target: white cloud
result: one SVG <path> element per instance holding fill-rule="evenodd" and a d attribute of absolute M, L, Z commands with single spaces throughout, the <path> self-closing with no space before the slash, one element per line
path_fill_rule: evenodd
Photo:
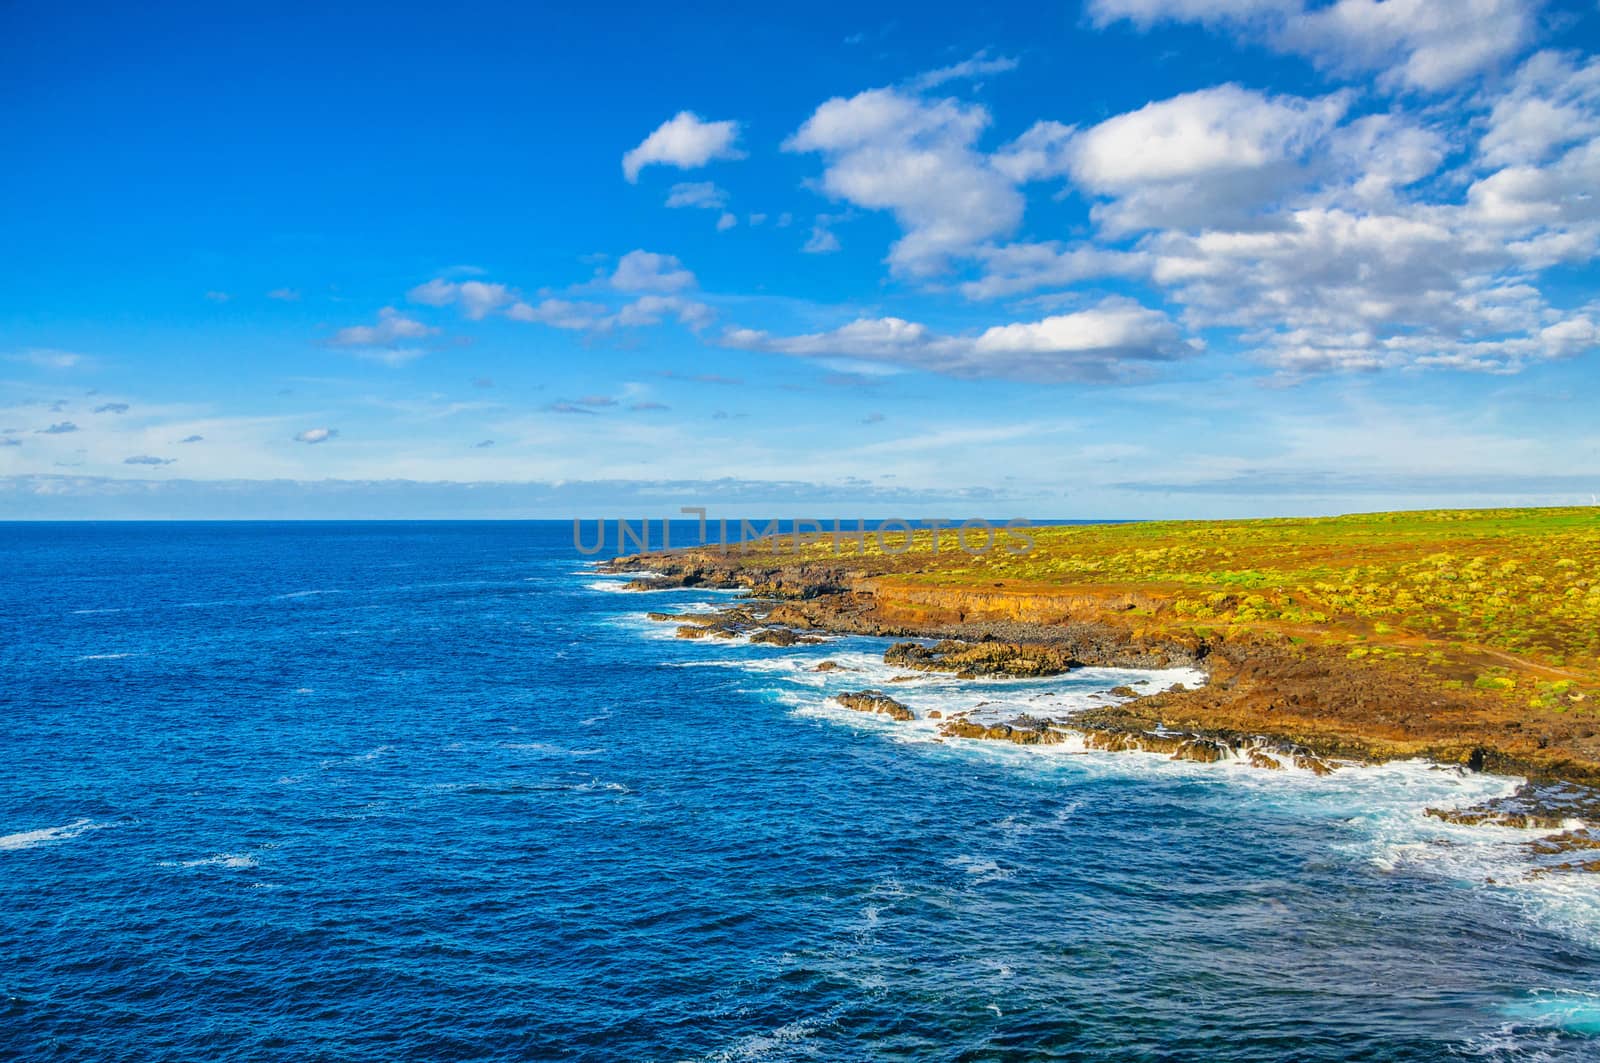
<path fill-rule="evenodd" d="M 438 278 L 417 286 L 407 293 L 408 301 L 438 307 L 458 304 L 464 316 L 472 320 L 480 320 L 515 301 L 517 295 L 505 285 L 474 280 L 455 282 Z"/>
<path fill-rule="evenodd" d="M 294 437 L 294 441 L 310 444 L 319 444 L 337 437 L 339 433 L 337 429 L 325 427 L 318 427 L 299 432 Z"/>
<path fill-rule="evenodd" d="M 1509 91 L 1494 102 L 1486 132 L 1478 144 L 1480 159 L 1490 165 L 1538 164 L 1547 160 L 1559 148 L 1600 135 L 1600 57 L 1589 57 L 1584 62 L 1571 53 L 1543 51 L 1527 59 L 1513 79 Z"/>
<path fill-rule="evenodd" d="M 600 303 L 571 301 L 553 298 L 547 298 L 535 303 L 518 300 L 506 310 L 506 317 L 520 322 L 539 323 L 558 328 L 573 330 L 581 330 L 595 327 L 606 314 L 608 308 Z"/>
<path fill-rule="evenodd" d="M 1118 276 L 1133 277 L 1148 273 L 1152 260 L 1145 252 L 1108 249 L 1087 245 L 1067 247 L 1057 242 L 1042 243 L 1016 243 L 981 249 L 976 253 L 983 266 L 980 278 L 961 284 L 962 294 L 972 299 L 986 299 L 1011 295 L 1043 288 L 1063 288 L 1087 280 Z"/>
<path fill-rule="evenodd" d="M 298 302 L 301 298 L 301 293 L 295 289 L 284 287 L 271 290 L 266 293 L 268 298 L 279 301 L 292 302 Z"/>
<path fill-rule="evenodd" d="M 727 193 L 713 182 L 681 182 L 671 186 L 665 205 L 669 208 L 693 208 L 720 209 L 725 206 L 728 200 Z"/>
<path fill-rule="evenodd" d="M 641 249 L 629 252 L 621 258 L 610 279 L 610 285 L 620 291 L 640 291 L 669 292 L 693 287 L 696 281 L 693 273 L 683 267 L 675 256 L 650 252 Z"/>
<path fill-rule="evenodd" d="M 904 234 L 890 250 L 889 263 L 894 274 L 923 278 L 942 271 L 950 257 L 969 253 L 977 244 L 1012 231 L 1021 219 L 1024 202 L 1010 180 L 974 148 L 990 117 L 984 107 L 952 100 L 927 101 L 887 87 L 826 101 L 784 145 L 785 151 L 821 153 L 827 162 L 819 187 L 828 196 L 867 208 L 892 211 Z"/>
<path fill-rule="evenodd" d="M 1288 20 L 1276 37 L 1279 47 L 1305 55 L 1320 67 L 1351 74 L 1374 70 L 1386 71 L 1385 81 L 1432 92 L 1453 86 L 1514 56 L 1532 38 L 1536 0 L 1340 0 L 1326 7 L 1301 13 Z"/>
<path fill-rule="evenodd" d="M 721 232 L 726 231 L 737 226 L 738 222 L 737 216 L 730 212 L 725 212 L 720 215 L 716 224 L 717 231 Z"/>
<path fill-rule="evenodd" d="M 656 324 L 667 317 L 674 317 L 682 324 L 697 331 L 709 325 L 715 319 L 715 312 L 708 306 L 699 302 L 672 295 L 646 295 L 625 306 L 610 321 L 625 328 Z"/>
<path fill-rule="evenodd" d="M 1159 22 L 1195 22 L 1214 29 L 1225 28 L 1279 51 L 1305 56 L 1321 69 L 1352 76 L 1378 70 L 1385 85 L 1428 91 L 1447 90 L 1514 57 L 1533 36 L 1539 0 L 1342 0 L 1311 8 L 1302 0 L 1090 0 L 1090 18 L 1101 27 L 1124 18 L 1143 30 Z"/>
<path fill-rule="evenodd" d="M 991 159 L 991 165 L 1018 184 L 1067 174 L 1069 166 L 1069 150 L 1077 128 L 1054 121 L 1039 121 L 1015 140 L 1001 148 Z"/>
<path fill-rule="evenodd" d="M 814 225 L 806 242 L 801 249 L 806 254 L 826 254 L 841 251 L 841 244 L 835 233 L 819 223 Z"/>
<path fill-rule="evenodd" d="M 955 80 L 973 80 L 1013 70 L 1020 64 L 1015 58 L 997 56 L 992 58 L 986 49 L 978 52 L 968 59 L 948 66 L 923 73 L 910 79 L 907 84 L 912 91 L 925 91 Z"/>
<path fill-rule="evenodd" d="M 337 331 L 330 342 L 336 346 L 348 347 L 361 346 L 380 346 L 394 343 L 400 340 L 411 340 L 420 339 L 438 332 L 437 329 L 405 316 L 392 307 L 385 307 L 380 310 L 377 323 L 373 325 L 350 326 Z"/>
<path fill-rule="evenodd" d="M 725 346 L 804 357 L 854 359 L 869 363 L 883 363 L 968 378 L 997 377 L 1037 380 L 1112 380 L 1138 374 L 1148 363 L 1174 360 L 1196 351 L 1195 345 L 1183 341 L 1176 325 L 1160 312 L 1123 299 L 1108 299 L 1096 307 L 1035 321 L 994 326 L 974 336 L 938 334 L 922 324 L 895 317 L 863 318 L 828 332 L 782 337 L 756 330 L 730 328 L 722 338 Z"/>
<path fill-rule="evenodd" d="M 1119 20 L 1128 20 L 1142 30 L 1164 21 L 1191 21 L 1209 25 L 1220 25 L 1267 15 L 1283 15 L 1300 10 L 1300 0 L 1088 0 L 1087 9 L 1091 19 L 1097 26 L 1104 27 Z"/>
<path fill-rule="evenodd" d="M 1294 211 L 1278 228 L 1256 232 L 1167 233 L 1146 242 L 1156 259 L 1151 276 L 1186 307 L 1186 320 L 1194 327 L 1222 326 L 1241 329 L 1244 344 L 1270 365 L 1296 372 L 1426 365 L 1510 372 L 1533 360 L 1571 356 L 1588 336 L 1589 313 L 1564 313 L 1549 306 L 1536 286 L 1503 276 L 1513 259 L 1502 238 L 1450 208 L 1411 208 L 1402 212 L 1366 214 L 1325 206 Z"/>
<path fill-rule="evenodd" d="M 629 183 L 636 182 L 641 168 L 655 164 L 669 165 L 682 169 L 698 168 L 716 159 L 740 159 L 745 154 L 734 146 L 738 136 L 738 123 L 731 121 L 706 122 L 690 111 L 682 111 L 656 129 L 642 142 L 623 156 L 622 168 Z"/>
<path fill-rule="evenodd" d="M 1344 94 L 1314 99 L 1266 95 L 1229 84 L 1172 97 L 1107 120 L 1071 138 L 1064 161 L 1073 179 L 1084 189 L 1113 199 L 1094 208 L 1092 215 L 1103 230 L 1114 235 L 1159 227 L 1191 228 L 1243 222 L 1308 179 L 1303 160 L 1337 123 L 1349 103 Z"/>

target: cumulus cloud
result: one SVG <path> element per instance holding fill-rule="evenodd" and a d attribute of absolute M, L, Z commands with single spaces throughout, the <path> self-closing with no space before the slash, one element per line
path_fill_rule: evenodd
<path fill-rule="evenodd" d="M 506 317 L 517 321 L 543 324 L 561 329 L 582 330 L 595 327 L 606 315 L 607 307 L 599 303 L 547 298 L 534 303 L 519 300 L 506 309 Z"/>
<path fill-rule="evenodd" d="M 1233 329 L 1242 347 L 1270 366 L 1293 373 L 1428 365 L 1507 373 L 1537 360 L 1570 357 L 1593 348 L 1594 307 L 1552 305 L 1539 274 L 1555 265 L 1585 265 L 1600 253 L 1600 59 L 1545 51 L 1527 59 L 1511 78 L 1447 105 L 1405 106 L 1349 117 L 1350 95 L 1288 98 L 1225 84 L 1150 104 L 1084 129 L 1042 121 L 990 157 L 994 167 L 1016 182 L 1062 177 L 1093 198 L 1094 237 L 1083 242 L 985 243 L 971 252 L 981 270 L 959 289 L 970 298 L 985 299 L 1064 288 L 1107 277 L 1152 282 L 1181 312 L 1185 326 Z M 1244 19 L 1284 19 L 1301 5 L 1139 2 L 1096 4 L 1100 17 L 1126 17 L 1142 25 L 1169 18 L 1241 24 Z M 1421 9 L 1395 0 L 1393 16 Z M 1501 7 L 1462 6 L 1467 17 Z M 1338 4 L 1318 10 L 1353 12 L 1360 5 Z"/>
<path fill-rule="evenodd" d="M 337 429 L 326 427 L 318 427 L 301 431 L 293 437 L 295 441 L 308 444 L 320 444 L 335 438 L 340 434 Z"/>
<path fill-rule="evenodd" d="M 863 318 L 827 332 L 784 337 L 749 329 L 731 329 L 722 336 L 725 346 L 801 357 L 844 358 L 918 369 L 964 378 L 995 377 L 1036 380 L 1112 380 L 1139 374 L 1149 363 L 1169 361 L 1194 353 L 1196 346 L 1183 340 L 1177 326 L 1163 313 L 1124 299 L 1108 299 L 1096 307 L 1034 321 L 995 326 L 975 335 L 942 335 L 922 324 L 895 317 Z"/>
<path fill-rule="evenodd" d="M 56 435 L 73 433 L 80 430 L 78 426 L 72 422 L 68 421 L 54 423 L 45 428 L 36 430 L 36 434 Z"/>
<path fill-rule="evenodd" d="M 1533 36 L 1535 0 L 1340 0 L 1328 6 L 1299 13 L 1287 21 L 1275 38 L 1281 48 L 1308 56 L 1321 68 L 1352 74 L 1381 69 L 1387 80 L 1416 89 L 1433 91 L 1449 88 L 1516 55 Z"/>
<path fill-rule="evenodd" d="M 1016 243 L 980 249 L 976 254 L 984 269 L 979 279 L 962 283 L 961 292 L 970 299 L 986 299 L 1011 295 L 1043 288 L 1064 288 L 1086 280 L 1113 277 L 1137 277 L 1148 273 L 1152 259 L 1146 252 L 1102 248 L 1087 244 L 1068 246 L 1058 242 Z"/>
<path fill-rule="evenodd" d="M 636 327 L 656 324 L 668 317 L 672 317 L 691 329 L 699 330 L 710 324 L 715 319 L 715 311 L 706 304 L 672 295 L 644 295 L 619 310 L 612 320 L 615 324 L 626 327 Z"/>
<path fill-rule="evenodd" d="M 1190 22 L 1228 31 L 1281 52 L 1303 55 L 1322 70 L 1352 76 L 1376 70 L 1387 85 L 1430 92 L 1449 89 L 1516 56 L 1533 36 L 1539 0 L 1340 0 L 1315 7 L 1302 0 L 1089 0 L 1088 13 L 1100 27 L 1124 19 L 1143 30 L 1159 22 Z"/>
<path fill-rule="evenodd" d="M 640 171 L 648 165 L 669 165 L 681 169 L 695 169 L 717 159 L 732 160 L 743 158 L 745 154 L 735 146 L 739 130 L 738 123 L 733 121 L 705 121 L 691 111 L 682 111 L 656 129 L 643 142 L 623 155 L 622 166 L 625 177 L 631 183 L 636 182 Z"/>
<path fill-rule="evenodd" d="M 1307 179 L 1302 159 L 1332 131 L 1349 104 L 1343 94 L 1308 100 L 1292 97 L 1275 97 L 1229 84 L 1179 95 L 1111 118 L 1072 138 L 1062 159 L 1073 180 L 1086 190 L 1111 199 L 1094 207 L 1092 215 L 1101 228 L 1113 235 L 1158 227 L 1189 228 L 1243 222 Z"/>
<path fill-rule="evenodd" d="M 176 459 L 163 458 L 149 455 L 135 455 L 123 459 L 123 463 L 130 465 L 161 466 L 174 463 Z"/>
<path fill-rule="evenodd" d="M 1542 164 L 1559 150 L 1571 144 L 1593 139 L 1600 131 L 1600 57 L 1581 58 L 1571 53 L 1544 51 L 1529 58 L 1516 73 L 1508 92 L 1494 102 L 1488 121 L 1488 128 L 1478 144 L 1478 153 L 1483 163 L 1496 166 Z"/>
<path fill-rule="evenodd" d="M 1294 211 L 1283 227 L 1259 232 L 1168 233 L 1151 242 L 1154 280 L 1171 288 L 1195 326 L 1232 326 L 1269 364 L 1299 372 L 1338 369 L 1373 369 L 1414 364 L 1490 370 L 1512 370 L 1531 360 L 1576 354 L 1593 334 L 1586 315 L 1567 317 L 1549 306 L 1536 286 L 1501 276 L 1511 253 L 1491 232 L 1463 225 L 1460 213 L 1442 210 L 1367 215 L 1333 207 Z"/>
<path fill-rule="evenodd" d="M 398 341 L 420 339 L 436 333 L 438 329 L 428 326 L 421 322 L 407 317 L 393 307 L 385 307 L 380 310 L 376 324 L 352 326 L 338 330 L 330 342 L 334 345 L 342 347 L 379 346 L 392 344 Z"/>
<path fill-rule="evenodd" d="M 950 99 L 929 101 L 896 89 L 884 88 L 827 100 L 784 145 L 785 151 L 821 153 L 826 165 L 818 186 L 826 195 L 861 207 L 892 212 L 904 233 L 889 251 L 891 271 L 907 277 L 928 277 L 943 271 L 952 256 L 963 255 L 982 242 L 1010 233 L 1022 219 L 1023 200 L 1010 179 L 974 146 L 991 119 L 985 107 Z"/>
<path fill-rule="evenodd" d="M 568 330 L 601 332 L 612 329 L 653 325 L 670 318 L 692 329 L 703 329 L 716 315 L 708 305 L 677 293 L 695 285 L 695 277 L 673 256 L 637 250 L 624 254 L 613 272 L 603 280 L 604 287 L 634 296 L 617 307 L 603 302 L 545 296 L 533 299 L 524 298 L 518 290 L 505 284 L 476 280 L 459 282 L 439 277 L 413 287 L 406 295 L 411 302 L 436 307 L 456 306 L 467 319 L 480 320 L 492 316 Z M 422 352 L 392 349 L 371 355 L 398 359 Z"/>
<path fill-rule="evenodd" d="M 130 408 L 129 404 L 121 402 L 112 402 L 95 407 L 93 412 L 97 414 L 105 413 L 122 414 L 127 412 Z"/>
<path fill-rule="evenodd" d="M 506 285 L 473 280 L 458 282 L 437 278 L 412 288 L 407 294 L 407 299 L 414 303 L 437 307 L 458 305 L 463 315 L 472 320 L 480 320 L 515 300 L 515 295 Z"/>
<path fill-rule="evenodd" d="M 675 256 L 650 252 L 641 249 L 629 252 L 621 258 L 610 278 L 610 286 L 620 291 L 635 292 L 672 292 L 696 286 L 695 274 L 684 268 Z"/>

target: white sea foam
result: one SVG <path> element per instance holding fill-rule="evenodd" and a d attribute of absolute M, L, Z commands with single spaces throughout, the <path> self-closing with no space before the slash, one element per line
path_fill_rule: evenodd
<path fill-rule="evenodd" d="M 1023 714 L 1068 721 L 1076 712 L 1125 700 L 1109 692 L 1118 685 L 1154 693 L 1175 683 L 1202 686 L 1206 676 L 1193 669 L 1084 669 L 1046 679 L 984 678 L 960 681 L 946 674 L 907 671 L 883 663 L 881 641 L 850 638 L 833 647 L 755 648 L 704 659 L 675 662 L 683 667 L 731 667 L 759 681 L 755 690 L 789 707 L 794 714 L 869 731 L 894 742 L 941 747 L 1030 770 L 1061 771 L 1110 777 L 1153 774 L 1230 788 L 1229 801 L 1264 810 L 1291 806 L 1294 814 L 1328 821 L 1331 850 L 1380 874 L 1423 875 L 1486 889 L 1523 911 L 1533 923 L 1600 947 L 1600 876 L 1581 873 L 1541 873 L 1527 843 L 1557 831 L 1449 823 L 1426 814 L 1428 808 L 1462 809 L 1514 794 L 1524 780 L 1411 761 L 1376 765 L 1343 764 L 1332 775 L 1318 776 L 1267 750 L 1260 751 L 1279 761 L 1281 770 L 1263 770 L 1239 754 L 1211 764 L 1171 758 L 1168 754 L 1093 750 L 1069 731 L 1061 744 L 1024 746 L 1002 741 L 951 739 L 940 734 L 944 722 L 957 712 L 981 724 L 1001 723 Z M 877 688 L 907 705 L 917 716 L 910 722 L 849 710 L 833 699 L 843 691 Z M 841 666 L 834 671 L 815 671 L 824 658 Z"/>
<path fill-rule="evenodd" d="M 76 838 L 88 832 L 105 828 L 111 825 L 96 822 L 88 818 L 82 818 L 66 825 L 21 832 L 0 836 L 0 851 L 23 850 Z"/>
<path fill-rule="evenodd" d="M 285 593 L 272 596 L 270 600 L 277 601 L 293 600 L 328 595 L 346 593 L 339 589 L 309 589 L 300 591 Z"/>
<path fill-rule="evenodd" d="M 194 859 L 161 861 L 159 866 L 189 869 L 207 867 L 214 867 L 231 870 L 253 869 L 259 866 L 259 861 L 254 857 L 247 854 L 227 853 L 217 853 L 206 857 Z"/>
<path fill-rule="evenodd" d="M 779 647 L 749 644 L 748 638 L 684 640 L 683 657 L 668 666 L 732 668 L 756 681 L 752 691 L 789 707 L 793 714 L 871 732 L 893 742 L 939 747 L 958 754 L 1006 762 L 1019 769 L 1114 777 L 1155 774 L 1229 789 L 1228 800 L 1241 806 L 1284 810 L 1328 822 L 1330 850 L 1379 874 L 1420 874 L 1488 890 L 1518 908 L 1534 923 L 1600 947 L 1600 876 L 1581 873 L 1541 873 L 1528 843 L 1555 831 L 1451 823 L 1425 814 L 1428 808 L 1462 809 L 1514 794 L 1524 780 L 1411 761 L 1378 765 L 1343 764 L 1331 775 L 1320 776 L 1267 749 L 1257 751 L 1279 762 L 1280 771 L 1254 767 L 1246 755 L 1230 755 L 1215 764 L 1173 759 L 1168 754 L 1093 750 L 1069 731 L 1059 744 L 1022 746 L 1010 742 L 946 738 L 940 733 L 945 721 L 957 714 L 986 725 L 1027 715 L 1067 721 L 1078 712 L 1127 700 L 1110 692 L 1121 685 L 1150 694 L 1180 683 L 1193 688 L 1207 682 L 1203 671 L 1185 668 L 1155 670 L 1086 668 L 1047 678 L 983 677 L 961 681 L 948 674 L 910 671 L 883 662 L 886 640 L 846 636 L 827 646 Z M 909 722 L 845 709 L 835 696 L 865 688 L 879 689 L 907 705 L 917 716 Z M 676 626 L 637 613 L 618 620 L 646 637 L 673 639 Z M 673 608 L 675 612 L 711 611 L 714 603 L 698 601 Z M 817 672 L 822 660 L 831 660 L 838 668 Z M 706 654 L 705 647 L 722 647 L 730 652 Z"/>
<path fill-rule="evenodd" d="M 512 750 L 532 752 L 549 756 L 575 758 L 592 756 L 602 754 L 605 750 L 596 748 L 582 749 L 572 749 L 545 742 L 531 741 L 529 742 L 511 742 L 501 743 L 501 748 Z"/>
<path fill-rule="evenodd" d="M 137 655 L 129 652 L 122 652 L 120 653 L 110 653 L 83 655 L 76 658 L 79 661 L 112 660 L 124 659 Z"/>

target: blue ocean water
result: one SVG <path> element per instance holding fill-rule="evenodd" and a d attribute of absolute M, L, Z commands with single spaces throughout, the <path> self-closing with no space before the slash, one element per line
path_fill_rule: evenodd
<path fill-rule="evenodd" d="M 1595 1059 L 1600 1056 L 1600 912 L 1594 882 L 1530 878 L 1522 853 L 1528 832 L 1445 825 L 1420 810 L 1509 791 L 1513 781 L 1406 764 L 1331 776 L 934 740 L 932 729 L 828 708 L 826 695 L 871 680 L 883 644 L 861 638 L 793 648 L 677 640 L 642 612 L 702 607 L 719 596 L 701 591 L 625 594 L 587 570 L 564 523 L 0 525 L 0 1059 L 1067 1060 Z M 1121 674 L 977 685 L 925 677 L 899 695 L 919 704 L 1086 697 Z M 814 673 L 826 657 L 860 671 Z"/>

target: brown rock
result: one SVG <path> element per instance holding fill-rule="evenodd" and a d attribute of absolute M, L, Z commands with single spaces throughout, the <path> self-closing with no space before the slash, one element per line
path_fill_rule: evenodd
<path fill-rule="evenodd" d="M 837 700 L 845 707 L 856 711 L 882 714 L 899 721 L 915 720 L 915 714 L 904 704 L 877 690 L 864 690 L 837 695 Z"/>

